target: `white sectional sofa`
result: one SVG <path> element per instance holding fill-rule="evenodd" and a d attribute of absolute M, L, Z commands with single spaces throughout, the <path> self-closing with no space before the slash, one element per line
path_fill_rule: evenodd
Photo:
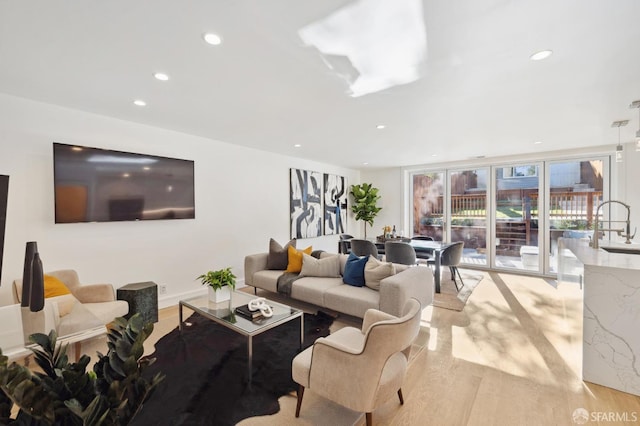
<path fill-rule="evenodd" d="M 372 289 L 366 286 L 360 287 L 345 284 L 342 277 L 329 277 L 307 276 L 297 279 L 292 283 L 289 296 L 294 299 L 353 316 L 363 318 L 367 309 L 372 308 L 380 310 L 396 316 L 402 316 L 402 309 L 409 298 L 416 298 L 421 304 L 423 308 L 432 303 L 433 299 L 434 285 L 433 273 L 427 266 L 415 266 L 411 267 L 395 264 L 396 273 L 381 280 L 379 290 Z M 277 283 L 279 278 L 285 271 L 267 269 L 267 263 L 268 253 L 261 253 L 246 256 L 244 266 L 245 278 L 245 284 L 272 292 L 278 292 Z M 321 253 L 320 260 L 329 256 L 340 256 L 340 274 L 343 275 L 348 255 L 341 254 Z"/>

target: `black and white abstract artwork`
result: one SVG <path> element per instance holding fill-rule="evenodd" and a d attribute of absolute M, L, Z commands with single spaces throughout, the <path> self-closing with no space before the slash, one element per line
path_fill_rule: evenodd
<path fill-rule="evenodd" d="M 347 202 L 347 186 L 345 177 L 331 174 L 324 173 L 324 234 L 327 235 L 341 234 L 346 232 Z"/>
<path fill-rule="evenodd" d="M 308 238 L 317 237 L 322 235 L 322 224 L 323 220 L 322 207 L 322 173 L 296 169 L 290 169 L 290 208 L 291 230 L 291 238 Z"/>

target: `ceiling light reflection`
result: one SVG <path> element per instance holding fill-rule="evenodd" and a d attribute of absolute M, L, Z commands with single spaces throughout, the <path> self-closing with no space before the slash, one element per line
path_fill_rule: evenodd
<path fill-rule="evenodd" d="M 530 56 L 530 59 L 536 61 L 542 60 L 548 58 L 553 52 L 550 50 L 543 50 L 537 52 Z"/>
<path fill-rule="evenodd" d="M 427 57 L 426 32 L 423 16 L 422 0 L 407 0 L 400 2 L 393 2 L 386 0 L 360 0 L 342 8 L 328 16 L 299 30 L 299 34 L 303 42 L 307 45 L 316 47 L 320 51 L 327 66 L 337 75 L 348 82 L 351 96 L 356 97 L 380 91 L 397 85 L 406 84 L 419 79 Z"/>

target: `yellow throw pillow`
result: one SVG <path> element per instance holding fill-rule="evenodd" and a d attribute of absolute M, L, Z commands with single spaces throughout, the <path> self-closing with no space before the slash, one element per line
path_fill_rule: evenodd
<path fill-rule="evenodd" d="M 44 294 L 45 298 L 48 298 L 72 293 L 70 291 L 62 281 L 56 277 L 44 274 Z"/>
<path fill-rule="evenodd" d="M 288 248 L 288 263 L 287 267 L 286 272 L 299 273 L 302 268 L 303 257 L 303 253 L 309 255 L 311 254 L 312 250 L 312 245 L 303 250 L 298 250 L 290 245 Z"/>

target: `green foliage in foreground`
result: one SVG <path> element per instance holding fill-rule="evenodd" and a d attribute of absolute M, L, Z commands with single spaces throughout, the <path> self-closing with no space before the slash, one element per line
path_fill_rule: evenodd
<path fill-rule="evenodd" d="M 8 364 L 8 358 L 0 354 L 0 424 L 33 426 L 48 425 L 126 425 L 132 420 L 164 377 L 161 373 L 148 380 L 142 377 L 142 371 L 156 359 L 142 359 L 144 342 L 153 330 L 153 323 L 144 324 L 140 314 L 136 314 L 128 321 L 123 318 L 116 318 L 108 327 L 108 351 L 106 355 L 98 354 L 99 358 L 92 371 L 86 371 L 91 358 L 83 354 L 76 363 L 70 363 L 66 354 L 68 345 L 57 345 L 57 336 L 54 330 L 47 335 L 39 333 L 30 336 L 30 340 L 40 347 L 33 349 L 35 360 L 43 372 L 33 372 L 26 367 L 15 363 Z M 10 418 L 13 403 L 20 409 L 14 419 Z"/>

